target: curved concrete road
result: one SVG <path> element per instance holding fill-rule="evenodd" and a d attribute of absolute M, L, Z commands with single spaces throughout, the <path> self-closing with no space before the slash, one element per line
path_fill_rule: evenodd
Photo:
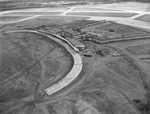
<path fill-rule="evenodd" d="M 73 58 L 74 63 L 72 68 L 70 72 L 61 80 L 56 83 L 48 88 L 45 89 L 45 92 L 49 95 L 50 95 L 62 89 L 72 82 L 72 81 L 76 79 L 80 73 L 82 69 L 83 65 L 81 56 L 77 53 L 79 52 L 76 52 L 78 49 L 72 45 L 69 41 L 61 37 L 54 34 L 45 34 L 45 33 L 41 31 L 42 32 L 27 30 L 19 30 L 15 31 L 9 31 L 5 33 L 16 32 L 30 32 L 38 34 L 45 36 L 50 39 L 56 42 L 57 42 L 65 47 L 68 52 L 70 53 Z"/>
<path fill-rule="evenodd" d="M 74 64 L 70 72 L 61 80 L 52 86 L 44 90 L 46 91 L 48 95 L 50 95 L 60 90 L 65 87 L 69 84 L 75 79 L 77 78 L 81 71 L 83 66 L 82 60 L 81 56 L 77 53 L 78 49 L 74 46 L 67 40 L 62 37 L 58 36 L 54 34 L 46 34 L 43 32 L 41 33 L 39 33 L 46 36 L 62 45 L 63 45 L 72 56 L 73 58 Z"/>

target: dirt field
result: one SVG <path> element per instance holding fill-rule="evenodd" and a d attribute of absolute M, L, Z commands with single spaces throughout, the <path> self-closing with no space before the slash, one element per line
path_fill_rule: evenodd
<path fill-rule="evenodd" d="M 49 83 L 54 80 L 58 80 L 65 76 L 70 70 L 72 67 L 73 62 L 71 57 L 67 51 L 57 43 L 45 38 L 45 37 L 36 34 L 25 32 L 27 33 L 11 33 L 1 36 L 1 41 L 0 46 L 1 54 L 0 61 L 1 59 L 0 67 L 2 74 L 0 77 L 1 86 L 0 87 L 0 103 L 10 101 L 19 100 L 26 97 L 29 97 L 34 94 L 35 90 L 37 92 L 41 91 L 42 92 L 45 87 L 44 85 L 45 83 Z"/>
<path fill-rule="evenodd" d="M 109 114 L 137 114 L 137 110 L 134 107 L 130 102 L 124 95 L 124 94 L 130 99 L 138 99 L 142 98 L 145 93 L 144 89 L 142 88 L 142 84 L 140 87 L 140 79 L 136 74 L 136 72 L 134 68 L 130 68 L 133 67 L 129 65 L 129 63 L 122 59 L 123 60 L 115 60 L 115 58 L 112 62 L 111 60 L 106 62 L 106 67 L 111 66 L 109 68 L 105 68 L 101 65 L 104 65 L 98 61 L 94 61 L 90 59 L 86 59 L 90 62 L 92 61 L 97 63 L 98 66 L 95 67 L 93 72 L 88 75 L 88 76 L 80 86 L 74 90 L 67 96 L 66 97 L 61 99 L 45 105 L 45 106 L 49 113 L 53 113 L 54 112 L 59 114 L 60 113 L 68 113 L 66 114 L 74 113 L 81 114 L 79 113 L 88 114 L 102 114 L 100 113 Z M 112 65 L 113 62 L 121 68 L 119 70 L 125 71 L 123 72 L 128 75 L 129 78 L 118 72 L 115 70 L 118 70 L 118 66 L 117 69 L 114 65 Z M 90 71 L 90 70 L 86 71 L 82 71 L 85 72 L 84 75 Z M 64 107 L 62 108 L 58 110 L 58 107 Z M 91 67 L 88 65 L 87 63 L 87 67 Z M 39 108 L 42 109 L 42 106 Z M 133 78 L 137 78 L 136 80 Z"/>
<path fill-rule="evenodd" d="M 107 67 L 121 76 L 122 76 L 127 79 L 130 80 L 131 80 L 135 83 L 137 83 L 137 85 L 141 88 L 143 88 L 143 86 L 141 82 L 141 80 L 139 74 L 136 70 L 132 65 L 133 64 L 128 63 L 126 60 L 122 59 L 117 59 L 119 60 L 109 62 L 107 63 L 106 64 Z M 131 88 L 133 87 L 131 86 L 130 86 Z"/>
<path fill-rule="evenodd" d="M 140 45 L 130 46 L 125 49 L 130 53 L 134 55 L 150 55 L 150 47 L 149 49 L 150 45 L 150 44 L 142 44 L 144 45 Z"/>
<path fill-rule="evenodd" d="M 137 14 L 135 13 L 116 13 L 112 12 L 114 13 L 106 12 L 73 12 L 66 14 L 69 15 L 78 15 L 91 16 L 95 16 L 108 17 L 125 17 L 123 18 L 127 17 L 131 17 Z"/>
<path fill-rule="evenodd" d="M 28 20 L 16 23 L 9 24 L 3 25 L 1 30 L 5 31 L 9 30 L 24 29 L 22 28 L 27 29 L 39 29 L 44 27 L 45 26 L 49 26 L 50 28 L 47 29 L 51 29 L 51 26 L 53 29 L 53 27 L 62 26 L 60 25 L 64 24 L 68 22 L 71 22 L 76 20 L 87 19 L 83 17 L 84 18 L 80 17 L 74 17 L 68 16 L 70 17 L 66 16 L 65 17 L 63 16 L 51 16 L 53 17 L 49 16 L 42 16 Z"/>
<path fill-rule="evenodd" d="M 50 40 L 44 38 L 39 35 L 26 33 L 10 34 L 5 34 L 4 32 L 5 37 L 1 35 L 0 44 L 0 83 L 1 81 L 0 90 L 0 113 L 5 112 L 8 114 L 140 114 L 133 104 L 134 99 L 144 100 L 145 98 L 146 91 L 143 86 L 138 67 L 125 59 L 121 55 L 115 56 L 115 50 L 109 47 L 109 45 L 103 45 L 88 41 L 83 43 L 88 47 L 84 51 L 90 52 L 91 57 L 82 56 L 83 51 L 80 52 L 83 60 L 83 69 L 79 77 L 66 87 L 50 96 L 43 94 L 43 88 L 50 86 L 59 80 L 68 73 L 72 67 L 72 59 L 65 49 L 58 44 Z M 62 25 L 73 27 L 86 24 L 85 21 L 76 21 L 77 20 L 86 19 L 81 17 L 61 16 L 41 16 L 36 18 L 17 23 L 3 25 L 0 30 L 5 31 L 19 29 L 36 30 L 43 29 L 41 30 L 51 31 L 53 27 L 57 29 L 63 27 Z M 122 42 L 110 44 L 120 48 L 125 49 L 132 55 L 150 55 L 149 44 L 143 44 L 139 41 L 128 42 Z M 99 29 L 103 29 L 105 33 L 112 29 L 118 34 L 131 35 L 140 35 L 145 34 L 145 30 L 141 30 L 115 23 L 111 24 L 109 22 L 104 26 L 95 26 Z M 98 51 L 104 51 L 106 48 L 110 53 L 102 55 L 95 53 Z M 93 28 L 87 27 L 88 30 L 93 30 Z M 15 75 L 21 70 L 21 74 Z M 11 76 L 16 77 L 11 80 Z M 150 82 L 149 77 L 146 82 Z M 74 23 L 66 24 L 73 21 Z M 14 83 L 10 84 L 12 80 Z M 110 17 L 113 14 L 109 14 Z M 92 12 L 90 12 L 91 16 Z"/>

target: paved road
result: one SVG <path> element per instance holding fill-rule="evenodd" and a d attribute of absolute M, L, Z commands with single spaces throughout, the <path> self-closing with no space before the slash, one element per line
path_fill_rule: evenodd
<path fill-rule="evenodd" d="M 52 40 L 56 42 L 57 42 L 65 47 L 68 52 L 72 55 L 74 63 L 72 68 L 70 72 L 61 80 L 56 83 L 50 87 L 46 88 L 45 91 L 48 95 L 50 95 L 56 92 L 57 92 L 65 87 L 76 79 L 82 70 L 83 65 L 81 56 L 78 53 L 76 47 L 75 47 L 69 43 L 70 42 L 65 39 L 59 36 L 52 34 L 46 34 L 43 32 L 34 31 L 28 30 L 18 30 L 16 31 L 9 31 L 6 33 L 15 32 L 32 32 L 43 35 Z"/>

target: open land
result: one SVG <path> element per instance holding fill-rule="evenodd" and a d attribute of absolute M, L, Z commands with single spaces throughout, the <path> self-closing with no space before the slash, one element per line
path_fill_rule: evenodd
<path fill-rule="evenodd" d="M 15 13 L 11 13 L 12 16 L 18 16 L 22 15 L 25 16 L 23 15 L 27 16 L 38 15 L 42 14 L 43 15 L 56 15 L 62 13 L 60 12 L 22 12 L 24 13 L 20 12 L 13 12 Z M 9 13 L 6 15 L 10 15 Z"/>
<path fill-rule="evenodd" d="M 136 20 L 145 21 L 146 22 L 150 22 L 150 14 L 146 14 L 148 15 L 144 15 L 140 17 L 136 18 Z"/>
<path fill-rule="evenodd" d="M 0 102 L 6 102 L 10 101 L 19 100 L 28 96 L 30 100 L 30 98 L 36 90 L 38 84 L 38 91 L 44 91 L 41 89 L 45 88 L 45 83 L 49 83 L 54 81 L 59 80 L 67 74 L 70 70 L 72 66 L 72 59 L 71 57 L 64 48 L 60 46 L 55 42 L 48 40 L 45 38 L 41 36 L 35 34 L 29 33 L 8 33 L 6 34 L 1 36 L 1 47 L 1 71 L 2 73 L 0 78 L 1 86 L 1 93 Z"/>
<path fill-rule="evenodd" d="M 85 8 L 80 7 L 82 8 L 76 8 L 72 11 L 78 12 L 76 11 L 84 11 L 82 12 L 87 11 L 110 11 L 110 10 L 110 9 L 99 8 L 84 7 Z M 112 9 L 111 10 L 111 11 L 120 11 L 122 10 L 118 10 Z"/>
<path fill-rule="evenodd" d="M 23 16 L 25 15 L 21 16 L 12 16 L 8 15 L 10 16 L 0 16 L 0 23 L 7 23 L 11 22 L 9 23 L 14 22 L 20 20 L 22 20 L 27 19 L 32 17 L 28 16 Z"/>
<path fill-rule="evenodd" d="M 0 19 L 0 21 L 12 20 L 16 20 L 20 19 L 25 18 L 25 16 L 21 17 L 23 16 L 1 16 Z"/>
<path fill-rule="evenodd" d="M 49 13 L 44 14 L 37 10 L 39 16 L 38 17 L 26 20 L 13 23 L 9 23 L 0 25 L 0 62 L 0 80 L 1 84 L 0 89 L 0 113 L 5 114 L 149 114 L 150 110 L 149 108 L 150 94 L 150 43 L 150 28 L 147 29 L 146 23 L 136 20 L 140 14 L 140 16 L 147 14 L 146 9 L 148 4 L 136 4 L 136 7 L 133 3 L 129 4 L 119 3 L 121 4 L 106 4 L 100 6 L 108 6 L 106 8 L 96 5 L 96 9 L 91 5 L 88 12 L 83 14 L 84 7 L 81 6 L 68 9 L 59 15 L 50 16 Z M 16 32 L 20 30 L 33 30 L 43 34 L 55 34 L 67 40 L 77 48 L 76 52 L 82 57 L 83 66 L 82 70 L 75 80 L 60 90 L 50 95 L 45 94 L 44 88 L 52 87 L 65 77 L 72 68 L 74 62 L 73 61 L 71 56 L 63 46 L 51 40 L 45 39 L 45 37 L 40 35 L 27 32 Z M 121 21 L 124 22 L 131 22 L 135 23 L 137 22 L 140 24 L 134 26 L 117 23 Z M 70 16 L 78 9 L 77 13 L 82 15 L 74 16 Z M 11 13 L 17 15 L 23 15 L 23 12 L 15 12 Z M 115 13 L 112 11 L 108 11 L 109 8 L 114 8 Z M 96 12 L 98 19 L 93 16 L 94 12 Z M 119 11 L 116 13 L 115 7 L 118 7 Z M 106 19 L 101 19 L 101 13 Z M 109 18 L 105 11 L 109 12 Z M 6 15 L 12 15 L 9 11 Z M 14 33 L 9 32 L 9 31 L 17 31 Z M 32 16 L 34 16 L 33 11 L 31 11 Z M 139 11 L 135 9 L 140 7 Z M 120 13 L 122 19 L 120 19 Z"/>
<path fill-rule="evenodd" d="M 111 13 L 107 12 L 109 13 L 105 12 L 71 12 L 73 13 L 68 13 L 68 15 L 80 15 L 84 16 L 82 15 L 87 16 L 96 16 L 109 17 L 131 17 L 137 14 L 135 13 Z"/>
<path fill-rule="evenodd" d="M 120 3 L 108 4 L 101 5 L 104 7 L 111 8 L 121 9 L 123 10 L 136 11 L 144 11 L 149 12 L 150 10 L 149 11 L 150 5 L 150 3 L 146 3 L 134 2 L 124 2 Z"/>

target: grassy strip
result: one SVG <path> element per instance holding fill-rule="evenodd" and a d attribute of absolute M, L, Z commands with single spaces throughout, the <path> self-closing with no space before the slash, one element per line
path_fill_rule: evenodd
<path fill-rule="evenodd" d="M 78 15 L 91 16 L 96 16 L 109 17 L 131 17 L 137 14 L 138 13 L 121 13 L 107 12 L 73 12 L 66 14 L 69 15 Z"/>
<path fill-rule="evenodd" d="M 135 19 L 136 20 L 145 21 L 146 22 L 150 22 L 150 14 L 146 14 L 146 15 L 141 16 Z"/>
<path fill-rule="evenodd" d="M 57 15 L 63 13 L 61 12 L 10 12 L 12 13 L 3 14 L 5 15 L 18 16 L 27 16 L 40 15 Z"/>
<path fill-rule="evenodd" d="M 94 8 L 87 7 L 83 8 L 76 8 L 72 11 L 122 11 L 120 10 L 111 9 L 99 8 Z"/>

